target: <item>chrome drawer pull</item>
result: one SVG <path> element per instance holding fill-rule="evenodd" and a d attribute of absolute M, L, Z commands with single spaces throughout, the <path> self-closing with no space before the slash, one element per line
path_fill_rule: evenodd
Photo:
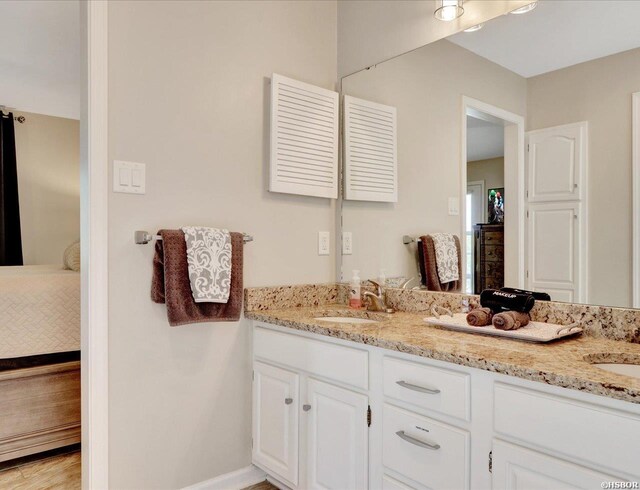
<path fill-rule="evenodd" d="M 307 404 L 304 404 L 303 407 L 302 407 L 305 412 L 307 412 L 311 409 L 311 405 Z"/>
<path fill-rule="evenodd" d="M 285 398 L 285 404 L 288 405 L 292 404 L 293 403 L 293 399 L 291 398 Z"/>
<path fill-rule="evenodd" d="M 436 394 L 440 393 L 440 390 L 438 389 L 423 387 L 402 381 L 397 381 L 396 383 L 400 386 L 404 388 L 419 392 L 430 394 Z"/>
<path fill-rule="evenodd" d="M 436 450 L 440 449 L 441 445 L 434 443 L 430 443 L 419 440 L 408 435 L 406 435 L 404 431 L 399 431 L 395 433 L 402 439 L 414 445 L 424 448 L 432 450 Z"/>

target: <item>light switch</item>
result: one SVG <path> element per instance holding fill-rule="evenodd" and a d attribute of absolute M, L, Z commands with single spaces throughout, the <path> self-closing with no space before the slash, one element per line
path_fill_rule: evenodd
<path fill-rule="evenodd" d="M 141 187 L 143 184 L 142 174 L 139 170 L 135 169 L 133 169 L 131 175 L 131 185 L 134 187 Z"/>
<path fill-rule="evenodd" d="M 119 184 L 122 186 L 126 186 L 130 185 L 131 179 L 131 170 L 128 168 L 121 168 L 119 174 Z"/>
<path fill-rule="evenodd" d="M 141 163 L 115 160 L 113 170 L 113 192 L 140 194 L 145 194 L 145 164 Z"/>
<path fill-rule="evenodd" d="M 448 202 L 448 214 L 451 216 L 455 216 L 459 215 L 459 199 L 455 197 L 449 197 Z"/>

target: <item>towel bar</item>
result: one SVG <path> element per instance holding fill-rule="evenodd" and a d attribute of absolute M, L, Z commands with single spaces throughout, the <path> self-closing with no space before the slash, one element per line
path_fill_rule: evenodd
<path fill-rule="evenodd" d="M 159 235 L 153 235 L 146 231 L 141 231 L 139 230 L 134 232 L 134 240 L 135 244 L 147 244 L 153 240 L 162 240 L 162 237 Z M 253 236 L 243 233 L 243 239 L 244 243 L 247 243 L 253 241 Z"/>

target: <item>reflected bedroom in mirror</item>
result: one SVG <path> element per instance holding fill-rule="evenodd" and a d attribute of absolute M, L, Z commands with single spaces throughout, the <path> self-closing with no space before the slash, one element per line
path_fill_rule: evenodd
<path fill-rule="evenodd" d="M 341 275 L 345 281 L 358 269 L 363 279 L 384 277 L 387 286 L 479 294 L 484 289 L 516 288 L 546 292 L 556 301 L 627 307 L 640 307 L 639 230 L 632 227 L 638 220 L 638 205 L 640 152 L 640 123 L 631 115 L 640 98 L 640 29 L 636 28 L 640 12 L 637 2 L 583 1 L 562 2 L 541 0 L 521 15 L 508 14 L 344 77 L 340 84 L 345 97 L 344 196 L 342 203 L 342 233 L 351 234 L 351 250 L 342 254 Z M 367 168 L 378 178 L 363 178 Z"/>

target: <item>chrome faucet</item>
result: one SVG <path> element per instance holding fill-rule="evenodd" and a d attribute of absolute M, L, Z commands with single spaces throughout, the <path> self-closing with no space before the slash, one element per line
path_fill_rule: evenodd
<path fill-rule="evenodd" d="M 375 281 L 371 280 L 367 280 L 376 287 L 377 295 L 369 291 L 365 291 L 363 295 L 365 299 L 368 299 L 367 304 L 367 310 L 370 311 L 380 312 L 393 313 L 393 309 L 388 307 L 386 304 L 385 294 L 381 285 Z"/>

